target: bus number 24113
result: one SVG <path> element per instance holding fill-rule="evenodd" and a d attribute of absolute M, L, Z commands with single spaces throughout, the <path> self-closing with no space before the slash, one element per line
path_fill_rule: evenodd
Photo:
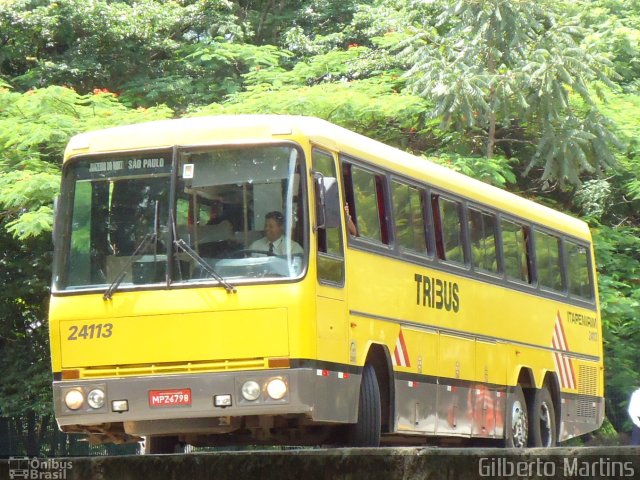
<path fill-rule="evenodd" d="M 69 328 L 69 335 L 67 339 L 72 341 L 102 338 L 108 338 L 112 336 L 113 326 L 111 323 L 99 323 L 97 324 L 90 324 L 79 327 L 74 325 Z"/>

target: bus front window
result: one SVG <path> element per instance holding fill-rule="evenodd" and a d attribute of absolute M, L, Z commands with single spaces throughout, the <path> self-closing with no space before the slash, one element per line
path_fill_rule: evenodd
<path fill-rule="evenodd" d="M 301 178 L 301 153 L 291 145 L 257 146 L 215 148 L 182 152 L 180 159 L 176 212 L 177 236 L 188 244 L 219 275 L 232 282 L 299 277 L 305 268 L 305 220 Z M 179 252 L 175 281 L 199 282 L 212 280 L 205 267 Z"/>
<path fill-rule="evenodd" d="M 68 192 L 67 200 L 62 202 L 61 206 L 67 219 L 62 256 L 63 261 L 56 279 L 56 286 L 60 291 L 87 288 L 99 288 L 120 280 L 120 284 L 140 285 L 166 282 L 166 255 L 169 238 L 167 226 L 170 184 L 171 158 L 167 155 L 137 156 L 80 160 L 69 166 L 65 176 L 63 196 Z"/>
<path fill-rule="evenodd" d="M 103 157 L 85 157 L 70 163 L 66 169 L 60 204 L 60 222 L 55 283 L 56 290 L 103 289 L 106 298 L 119 289 L 152 285 L 190 283 L 243 283 L 301 277 L 306 267 L 306 225 L 302 156 L 298 149 L 289 144 L 201 149 L 178 152 L 176 192 L 171 196 L 172 174 L 172 153 Z"/>

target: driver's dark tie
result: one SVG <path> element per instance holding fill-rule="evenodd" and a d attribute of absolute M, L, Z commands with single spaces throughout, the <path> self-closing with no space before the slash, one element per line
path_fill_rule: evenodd
<path fill-rule="evenodd" d="M 274 253 L 274 246 L 272 242 L 269 242 L 269 249 L 268 251 L 269 255 L 273 255 Z"/>

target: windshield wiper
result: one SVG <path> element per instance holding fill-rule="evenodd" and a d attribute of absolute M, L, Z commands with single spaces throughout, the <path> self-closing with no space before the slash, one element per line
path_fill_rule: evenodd
<path fill-rule="evenodd" d="M 237 291 L 235 287 L 229 283 L 219 274 L 194 250 L 181 238 L 174 240 L 176 247 L 184 252 L 197 262 L 203 269 L 208 274 L 222 285 L 228 293 L 236 293 Z"/>
<path fill-rule="evenodd" d="M 154 252 L 154 258 L 157 254 L 156 250 L 157 248 L 158 231 L 159 221 L 159 203 L 156 199 L 154 207 L 154 227 L 152 233 L 145 234 L 141 241 L 127 261 L 121 268 L 115 280 L 110 285 L 103 295 L 103 300 L 107 300 L 111 299 L 116 290 L 126 275 L 127 271 L 133 264 L 137 257 L 139 252 L 144 251 L 153 241 L 155 245 Z"/>
<path fill-rule="evenodd" d="M 157 239 L 157 232 L 153 232 L 145 235 L 142 240 L 133 253 L 128 259 L 126 263 L 122 266 L 116 278 L 110 285 L 103 295 L 103 299 L 107 300 L 111 299 L 116 290 L 126 275 L 128 270 L 137 258 L 140 251 L 144 251 L 151 243 Z"/>
<path fill-rule="evenodd" d="M 180 250 L 184 252 L 203 268 L 203 270 L 216 280 L 224 287 L 227 293 L 236 293 L 237 291 L 235 287 L 229 283 L 219 274 L 194 250 L 181 238 L 178 237 L 177 232 L 177 226 L 173 210 L 172 208 L 169 213 L 174 241 L 173 244 Z"/>

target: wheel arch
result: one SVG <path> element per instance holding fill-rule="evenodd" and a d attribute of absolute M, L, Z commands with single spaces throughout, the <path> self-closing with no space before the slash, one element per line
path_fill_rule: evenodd
<path fill-rule="evenodd" d="M 531 368 L 524 366 L 520 368 L 520 370 L 517 379 L 517 385 L 520 385 L 523 389 L 536 388 L 535 377 Z"/>

